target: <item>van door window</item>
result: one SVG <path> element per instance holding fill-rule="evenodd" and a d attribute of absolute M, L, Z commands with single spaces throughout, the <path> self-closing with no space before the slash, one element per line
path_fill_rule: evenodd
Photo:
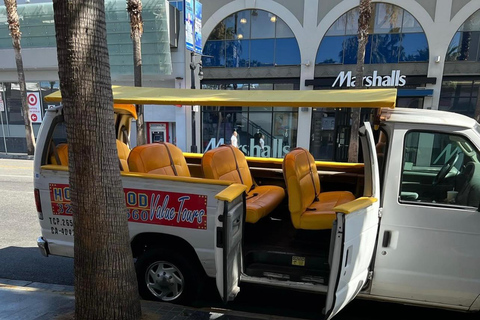
<path fill-rule="evenodd" d="M 400 191 L 400 201 L 411 201 L 428 203 L 453 204 L 478 207 L 480 199 L 480 166 L 478 152 L 468 140 L 462 136 L 443 133 L 410 131 L 406 134 L 405 139 L 403 159 L 402 177 Z"/>

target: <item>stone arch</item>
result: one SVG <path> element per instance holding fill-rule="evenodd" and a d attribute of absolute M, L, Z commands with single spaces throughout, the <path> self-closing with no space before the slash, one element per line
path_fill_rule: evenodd
<path fill-rule="evenodd" d="M 295 16 L 286 8 L 277 2 L 270 0 L 263 0 L 261 1 L 233 1 L 223 6 L 214 12 L 204 24 L 202 27 L 202 33 L 208 36 L 202 37 L 202 47 L 207 42 L 208 37 L 213 30 L 223 19 L 236 12 L 244 10 L 257 9 L 267 11 L 277 16 L 285 22 L 292 31 L 297 41 L 299 47 L 301 60 L 303 59 L 302 50 L 303 39 L 306 38 L 304 34 L 304 30 L 301 24 Z"/>
<path fill-rule="evenodd" d="M 311 43 L 315 43 L 315 52 L 310 54 L 311 56 L 315 57 L 320 44 L 331 25 L 344 14 L 350 10 L 353 9 L 359 5 L 359 0 L 344 0 L 330 10 L 329 14 L 323 19 L 320 22 L 317 26 L 317 31 L 309 40 Z M 419 23 L 423 29 L 427 39 L 427 43 L 429 44 L 429 34 L 432 34 L 433 30 L 433 20 L 426 10 L 417 2 L 413 0 L 383 0 L 379 1 L 372 1 L 372 3 L 388 3 L 399 7 L 409 12 Z"/>

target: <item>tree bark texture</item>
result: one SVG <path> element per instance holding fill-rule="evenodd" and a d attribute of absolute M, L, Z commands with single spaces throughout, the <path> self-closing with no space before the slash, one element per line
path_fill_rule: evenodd
<path fill-rule="evenodd" d="M 140 319 L 141 309 L 128 231 L 127 212 L 119 168 L 115 131 L 109 60 L 106 39 L 105 9 L 103 0 L 53 0 L 60 84 L 69 146 L 69 178 L 74 226 L 75 311 L 75 319 Z"/>
<path fill-rule="evenodd" d="M 23 61 L 21 51 L 21 36 L 19 19 L 17 9 L 17 5 L 16 0 L 4 0 L 7 13 L 7 18 L 13 46 L 15 54 L 15 58 L 20 89 L 23 116 L 25 128 L 27 151 L 27 155 L 34 155 L 35 149 L 35 139 L 31 120 L 29 116 L 29 108 L 27 100 L 26 82 L 23 65 Z"/>
<path fill-rule="evenodd" d="M 134 86 L 138 87 L 142 87 L 142 61 L 141 38 L 143 33 L 142 4 L 141 0 L 127 0 L 127 9 L 130 18 L 131 32 L 131 36 L 133 44 L 134 79 Z M 144 105 L 136 105 L 137 117 L 136 127 L 137 129 L 137 145 L 142 145 L 146 143 L 146 134 L 144 116 Z"/>
<path fill-rule="evenodd" d="M 358 40 L 357 61 L 356 70 L 355 89 L 363 89 L 364 64 L 365 58 L 365 50 L 368 39 L 368 27 L 370 22 L 371 12 L 371 0 L 361 0 L 360 2 L 358 26 Z M 351 113 L 352 121 L 348 154 L 348 162 L 358 162 L 359 140 L 358 131 L 359 133 L 360 124 L 361 108 L 354 108 Z"/>

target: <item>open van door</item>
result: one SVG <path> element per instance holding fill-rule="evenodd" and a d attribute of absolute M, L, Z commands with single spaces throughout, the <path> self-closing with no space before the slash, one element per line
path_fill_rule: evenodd
<path fill-rule="evenodd" d="M 243 215 L 245 204 L 244 193 L 232 201 L 219 201 L 219 207 L 223 205 L 223 209 L 216 219 L 216 241 L 215 254 L 216 276 L 216 284 L 220 295 L 225 303 L 234 299 L 240 290 L 239 286 L 241 271 L 241 260 L 242 254 L 241 249 L 243 226 L 244 221 Z M 242 193 L 246 187 L 242 185 Z"/>
<path fill-rule="evenodd" d="M 335 315 L 353 299 L 357 296 L 366 283 L 369 276 L 369 270 L 375 247 L 377 236 L 379 220 L 379 201 L 380 192 L 378 163 L 376 155 L 374 140 L 370 123 L 366 123 L 359 131 L 363 151 L 365 167 L 365 181 L 364 196 L 349 203 L 335 207 L 337 219 L 332 228 L 333 252 L 330 264 L 331 266 L 325 310 L 325 319 L 330 319 Z"/>

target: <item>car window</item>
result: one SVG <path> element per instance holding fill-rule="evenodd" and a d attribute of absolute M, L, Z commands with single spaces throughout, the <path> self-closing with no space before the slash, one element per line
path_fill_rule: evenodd
<path fill-rule="evenodd" d="M 413 201 L 423 203 L 436 203 L 454 205 L 477 206 L 480 198 L 480 173 L 478 157 L 478 150 L 463 136 L 434 132 L 411 131 L 406 134 L 404 143 L 402 173 L 399 201 Z"/>

